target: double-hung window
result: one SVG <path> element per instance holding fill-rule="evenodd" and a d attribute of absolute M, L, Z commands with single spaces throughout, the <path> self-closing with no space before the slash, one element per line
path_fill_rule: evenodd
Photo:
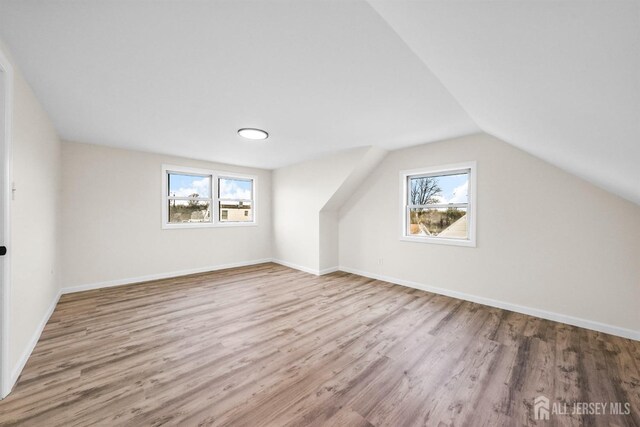
<path fill-rule="evenodd" d="M 404 171 L 400 173 L 402 198 L 402 230 L 401 239 L 404 240 L 465 246 L 475 246 L 476 211 L 475 206 L 476 195 L 475 176 L 475 162 L 416 170 Z"/>
<path fill-rule="evenodd" d="M 251 178 L 221 176 L 218 179 L 218 194 L 220 218 L 220 222 L 253 222 L 253 194 L 254 180 Z"/>
<path fill-rule="evenodd" d="M 163 177 L 162 228 L 184 228 L 207 227 L 241 225 L 255 225 L 255 177 L 211 170 L 163 165 Z"/>
<path fill-rule="evenodd" d="M 213 224 L 212 208 L 213 202 L 213 195 L 212 190 L 213 178 L 210 173 L 198 173 L 195 171 L 180 170 L 182 171 L 167 171 L 167 203 L 167 224 Z"/>

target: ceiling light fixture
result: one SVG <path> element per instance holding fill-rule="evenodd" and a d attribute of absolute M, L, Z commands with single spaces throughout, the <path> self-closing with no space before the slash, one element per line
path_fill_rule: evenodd
<path fill-rule="evenodd" d="M 242 128 L 238 130 L 238 134 L 243 137 L 248 139 L 255 140 L 264 140 L 268 138 L 269 134 L 265 131 L 260 129 L 254 128 Z"/>

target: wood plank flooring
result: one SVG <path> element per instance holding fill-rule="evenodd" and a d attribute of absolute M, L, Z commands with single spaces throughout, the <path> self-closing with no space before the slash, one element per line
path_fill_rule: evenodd
<path fill-rule="evenodd" d="M 348 426 L 474 425 L 640 425 L 640 342 L 624 339 L 340 272 L 318 277 L 271 263 L 63 296 L 12 393 L 0 403 L 0 425 L 76 426 L 99 425 L 233 425 L 244 426 L 325 425 Z M 629 402 L 632 412 L 627 415 L 551 415 L 550 421 L 535 421 L 532 402 L 539 394 L 572 407 L 573 402 Z"/>

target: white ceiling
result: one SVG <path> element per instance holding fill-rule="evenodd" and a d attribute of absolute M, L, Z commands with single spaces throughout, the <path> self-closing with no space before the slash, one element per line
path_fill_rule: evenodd
<path fill-rule="evenodd" d="M 274 168 L 344 148 L 371 145 L 394 148 L 480 131 L 459 104 L 367 2 L 299 1 L 54 1 L 0 0 L 0 33 L 63 139 L 143 150 L 250 166 Z M 267 143 L 248 142 L 235 134 L 241 127 L 260 127 L 271 133 Z"/>
<path fill-rule="evenodd" d="M 640 1 L 635 1 L 390 1 L 371 0 L 371 3 L 453 95 L 481 129 L 640 205 Z"/>
<path fill-rule="evenodd" d="M 640 203 L 640 1 L 586 1 L 410 1 L 348 1 L 66 1 L 0 0 L 0 33 L 64 139 L 261 167 L 274 168 L 337 150 L 366 145 L 393 149 L 483 130 L 632 201 Z M 266 144 L 246 142 L 234 133 L 241 127 L 262 127 L 272 134 Z"/>

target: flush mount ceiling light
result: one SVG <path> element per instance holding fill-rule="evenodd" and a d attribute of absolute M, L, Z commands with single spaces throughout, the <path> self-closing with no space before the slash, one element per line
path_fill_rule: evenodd
<path fill-rule="evenodd" d="M 248 139 L 255 140 L 264 140 L 268 138 L 269 134 L 265 131 L 260 129 L 252 128 L 242 128 L 238 130 L 238 134 L 243 137 Z"/>

